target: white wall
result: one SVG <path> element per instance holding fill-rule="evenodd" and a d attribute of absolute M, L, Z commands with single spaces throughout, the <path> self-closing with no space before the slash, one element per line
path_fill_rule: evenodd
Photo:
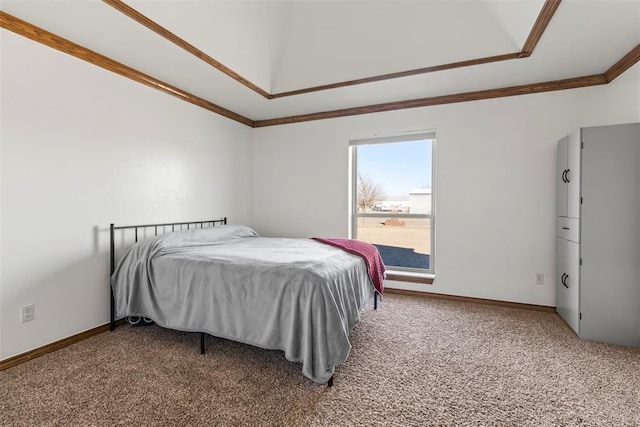
<path fill-rule="evenodd" d="M 348 142 L 350 138 L 417 130 L 437 130 L 436 218 L 436 279 L 434 285 L 408 285 L 395 282 L 386 285 L 457 295 L 555 306 L 555 181 L 556 141 L 576 127 L 640 121 L 640 65 L 637 64 L 614 82 L 606 86 L 382 113 L 256 129 L 254 135 L 254 226 L 261 234 L 275 236 L 348 236 Z M 536 272 L 545 273 L 545 285 L 535 285 Z"/>
<path fill-rule="evenodd" d="M 360 116 L 253 130 L 6 31 L 0 31 L 2 55 L 0 123 L 0 360 L 105 323 L 108 319 L 108 224 L 184 220 L 228 216 L 232 222 L 252 225 L 264 235 L 291 236 L 347 236 L 347 145 L 349 138 L 420 129 L 434 129 L 438 132 L 437 175 L 437 260 L 435 285 L 423 287 L 428 291 L 554 306 L 555 141 L 575 127 L 640 121 L 640 68 L 638 64 L 609 86 Z M 25 323 L 19 321 L 20 305 L 36 304 L 36 320 Z M 546 285 L 534 285 L 536 271 L 545 273 Z"/>
<path fill-rule="evenodd" d="M 105 323 L 108 319 L 108 225 L 208 219 L 228 216 L 232 223 L 251 223 L 252 130 L 247 127 L 6 31 L 2 30 L 0 177 L 0 249 L 2 268 L 0 275 L 0 359 L 4 359 Z M 35 321 L 20 323 L 20 306 L 35 302 Z"/>

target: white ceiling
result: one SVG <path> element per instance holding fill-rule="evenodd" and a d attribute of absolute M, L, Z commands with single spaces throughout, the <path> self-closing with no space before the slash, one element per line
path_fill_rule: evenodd
<path fill-rule="evenodd" d="M 520 52 L 543 5 L 544 0 L 401 1 L 233 1 L 123 0 L 128 5 L 268 92 L 275 93 L 490 56 Z M 640 43 L 640 0 L 563 0 L 531 57 L 460 68 L 268 100 L 101 1 L 93 0 L 2 0 L 0 9 L 17 17 L 253 120 L 259 120 L 375 104 L 520 85 L 602 73 Z"/>

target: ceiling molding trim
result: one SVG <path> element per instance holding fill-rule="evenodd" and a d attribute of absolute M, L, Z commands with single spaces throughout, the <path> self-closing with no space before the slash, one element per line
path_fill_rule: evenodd
<path fill-rule="evenodd" d="M 103 2 L 112 7 L 171 42 L 208 64 L 255 92 L 268 99 L 272 96 L 266 91 L 213 58 L 152 20 L 120 0 L 103 0 Z"/>
<path fill-rule="evenodd" d="M 481 100 L 539 93 L 608 84 L 603 74 L 597 75 L 587 76 L 554 81 L 543 82 L 510 87 L 447 95 L 417 99 L 350 108 L 279 118 L 254 121 L 254 127 L 263 127 L 350 116 L 430 106 Z"/>
<path fill-rule="evenodd" d="M 481 58 L 434 66 L 382 75 L 341 82 L 334 83 L 312 87 L 285 92 L 272 94 L 271 98 L 278 98 L 337 88 L 386 80 L 404 77 L 451 69 L 490 63 L 519 58 L 520 54 L 519 52 Z"/>
<path fill-rule="evenodd" d="M 273 99 L 350 86 L 400 78 L 440 71 L 528 57 L 532 54 L 534 49 L 562 0 L 546 0 L 533 26 L 522 50 L 517 52 L 450 63 L 416 69 L 321 85 L 272 94 L 261 88 L 173 33 L 120 0 L 101 0 L 105 3 L 200 59 L 250 89 L 267 99 Z"/>
<path fill-rule="evenodd" d="M 628 53 L 607 70 L 604 75 L 608 83 L 612 81 L 634 65 L 640 61 L 640 44 L 638 44 Z"/>
<path fill-rule="evenodd" d="M 478 65 L 507 60 L 530 57 L 535 47 L 560 4 L 561 0 L 546 0 L 537 18 L 521 51 L 516 53 L 512 53 L 463 61 L 416 69 L 407 71 L 388 74 L 312 87 L 285 92 L 271 94 L 272 99 L 337 88 L 386 80 L 411 76 L 428 73 L 451 69 Z"/>
<path fill-rule="evenodd" d="M 174 96 L 195 105 L 249 126 L 253 126 L 252 120 L 180 89 L 98 53 L 70 41 L 0 10 L 0 27 L 1 27 L 49 47 L 80 59 L 150 87 Z"/>
<path fill-rule="evenodd" d="M 635 64 L 640 61 L 640 43 L 602 74 L 501 88 L 386 103 L 292 116 L 255 121 L 198 97 L 100 54 L 47 31 L 0 10 L 0 27 L 37 42 L 153 88 L 169 94 L 213 112 L 251 127 L 263 127 L 381 112 L 446 104 L 556 91 L 608 84 Z"/>
<path fill-rule="evenodd" d="M 531 56 L 537 44 L 541 38 L 562 0 L 546 0 L 536 21 L 520 53 L 520 58 L 525 58 Z"/>

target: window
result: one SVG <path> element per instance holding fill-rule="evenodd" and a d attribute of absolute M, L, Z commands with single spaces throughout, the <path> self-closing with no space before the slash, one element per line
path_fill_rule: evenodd
<path fill-rule="evenodd" d="M 374 244 L 378 249 L 388 270 L 406 272 L 434 274 L 434 184 L 435 132 L 424 132 L 392 136 L 354 140 L 350 141 L 351 163 L 351 184 L 350 188 L 351 210 L 351 237 Z"/>

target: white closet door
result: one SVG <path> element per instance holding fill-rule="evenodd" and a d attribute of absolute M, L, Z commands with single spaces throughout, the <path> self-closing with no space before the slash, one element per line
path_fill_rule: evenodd
<path fill-rule="evenodd" d="M 583 160 L 582 191 L 584 202 L 582 206 L 581 255 L 583 260 L 581 282 L 581 309 L 582 313 L 581 330 L 583 339 L 640 347 L 640 124 L 621 125 L 589 128 L 583 130 L 584 149 L 582 154 Z"/>

